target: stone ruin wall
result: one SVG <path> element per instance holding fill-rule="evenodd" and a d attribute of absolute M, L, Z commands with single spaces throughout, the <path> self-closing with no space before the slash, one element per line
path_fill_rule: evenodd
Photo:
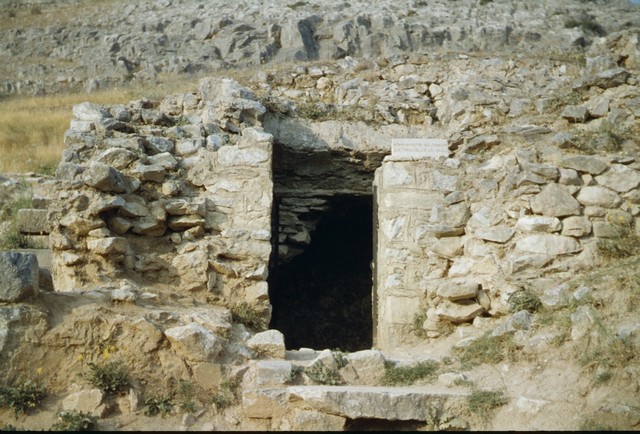
<path fill-rule="evenodd" d="M 428 337 L 440 336 L 443 320 L 457 324 L 480 320 L 482 316 L 498 317 L 508 313 L 508 298 L 516 291 L 541 285 L 552 285 L 544 278 L 555 273 L 574 274 L 577 269 L 598 264 L 597 240 L 617 237 L 620 226 L 629 225 L 637 230 L 640 211 L 640 162 L 631 157 L 605 157 L 564 154 L 557 150 L 540 154 L 526 150 L 517 150 L 480 163 L 474 156 L 467 154 L 460 158 L 412 160 L 388 156 L 376 173 L 376 198 L 378 209 L 378 245 L 376 263 L 377 346 L 382 349 L 394 349 L 410 342 L 417 314 Z"/>
<path fill-rule="evenodd" d="M 261 129 L 261 121 L 265 109 L 249 91 L 231 80 L 205 79 L 200 82 L 199 92 L 167 97 L 159 105 L 143 100 L 106 108 L 87 103 L 74 107 L 72 124 L 65 136 L 66 149 L 56 175 L 61 184 L 58 197 L 51 208 L 54 285 L 57 291 L 73 291 L 108 285 L 141 286 L 160 283 L 174 287 L 177 292 L 205 292 L 208 301 L 230 306 L 247 303 L 268 321 L 270 309 L 266 279 L 271 248 L 272 168 L 272 136 Z"/>

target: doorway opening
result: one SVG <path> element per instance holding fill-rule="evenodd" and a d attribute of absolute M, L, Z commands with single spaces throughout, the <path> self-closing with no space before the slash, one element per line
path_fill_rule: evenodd
<path fill-rule="evenodd" d="M 338 195 L 326 198 L 325 211 L 317 217 L 315 228 L 310 234 L 311 242 L 304 250 L 289 261 L 272 268 L 269 280 L 270 298 L 273 309 L 270 327 L 280 330 L 284 334 L 286 347 L 291 350 L 303 347 L 318 349 L 339 349 L 345 351 L 356 351 L 371 348 L 373 331 L 372 306 L 372 272 L 370 266 L 373 256 L 373 207 L 371 195 Z"/>

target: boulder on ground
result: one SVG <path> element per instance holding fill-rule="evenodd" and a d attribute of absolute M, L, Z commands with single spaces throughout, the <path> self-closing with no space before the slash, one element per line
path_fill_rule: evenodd
<path fill-rule="evenodd" d="M 4 252 L 0 254 L 0 276 L 2 276 L 2 283 L 0 286 L 0 301 L 5 302 L 17 302 L 31 295 L 37 295 L 39 288 L 39 275 L 40 273 L 37 259 L 35 255 L 30 253 Z"/>

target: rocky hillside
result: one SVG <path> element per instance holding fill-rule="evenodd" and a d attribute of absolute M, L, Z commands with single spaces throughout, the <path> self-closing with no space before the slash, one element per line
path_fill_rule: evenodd
<path fill-rule="evenodd" d="M 380 61 L 401 53 L 425 54 L 440 52 L 504 53 L 509 56 L 532 56 L 542 52 L 548 57 L 587 48 L 602 37 L 640 25 L 638 6 L 629 4 L 626 0 L 604 1 L 544 1 L 414 0 L 400 3 L 391 1 L 377 2 L 373 8 L 369 1 L 328 2 L 320 0 L 261 1 L 243 0 L 237 2 L 196 0 L 180 1 L 162 0 L 142 2 L 73 0 L 50 2 L 16 1 L 3 2 L 0 31 L 0 94 L 40 94 L 82 88 L 90 91 L 132 81 L 152 82 L 161 74 L 207 74 L 218 70 L 276 63 L 340 59 L 349 56 Z"/>

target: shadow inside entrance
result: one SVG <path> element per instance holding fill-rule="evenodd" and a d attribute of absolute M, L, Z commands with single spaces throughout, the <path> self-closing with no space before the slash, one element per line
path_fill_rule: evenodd
<path fill-rule="evenodd" d="M 372 196 L 335 196 L 330 201 L 330 208 L 320 219 L 315 231 L 311 235 L 311 243 L 307 249 L 288 263 L 281 264 L 271 269 L 269 278 L 270 298 L 273 308 L 270 327 L 281 331 L 284 335 L 287 349 L 297 349 L 303 347 L 318 349 L 338 349 L 351 352 L 372 348 L 372 284 L 370 264 L 372 260 Z"/>

